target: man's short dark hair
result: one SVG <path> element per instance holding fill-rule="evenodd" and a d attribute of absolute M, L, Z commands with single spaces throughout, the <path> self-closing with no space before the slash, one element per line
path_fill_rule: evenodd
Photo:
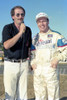
<path fill-rule="evenodd" d="M 24 17 L 25 15 L 25 9 L 23 7 L 19 6 L 16 6 L 12 8 L 11 11 L 11 16 L 14 16 L 15 12 L 13 11 L 17 8 L 22 9 L 24 13 Z"/>

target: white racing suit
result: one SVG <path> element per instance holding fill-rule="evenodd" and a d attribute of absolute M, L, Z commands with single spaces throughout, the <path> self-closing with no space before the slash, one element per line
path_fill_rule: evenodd
<path fill-rule="evenodd" d="M 60 34 L 56 32 L 50 30 L 49 29 L 47 33 L 39 33 L 34 37 L 32 42 L 33 42 L 31 47 L 31 51 L 32 55 L 31 65 L 34 64 L 36 64 L 36 68 L 37 67 L 34 71 L 34 86 L 35 96 L 36 100 L 59 100 L 59 81 L 58 77 L 57 68 L 52 68 L 51 65 L 51 60 L 55 58 L 59 59 L 58 60 L 58 61 L 62 60 L 66 60 L 65 59 L 67 55 L 67 40 Z"/>

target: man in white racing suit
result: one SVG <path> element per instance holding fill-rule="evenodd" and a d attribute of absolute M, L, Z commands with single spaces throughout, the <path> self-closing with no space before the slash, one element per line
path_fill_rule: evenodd
<path fill-rule="evenodd" d="M 47 15 L 48 14 L 42 13 L 40 13 L 36 15 L 36 20 L 38 27 L 40 31 L 39 33 L 35 35 L 33 39 L 31 48 L 32 50 L 32 56 L 31 65 L 34 71 L 34 88 L 35 96 L 36 100 L 59 100 L 59 82 L 57 70 L 57 66 L 59 61 L 65 60 L 65 59 L 67 55 L 67 40 L 60 34 L 55 31 L 53 31 L 49 28 L 48 23 L 49 25 L 49 19 Z"/>

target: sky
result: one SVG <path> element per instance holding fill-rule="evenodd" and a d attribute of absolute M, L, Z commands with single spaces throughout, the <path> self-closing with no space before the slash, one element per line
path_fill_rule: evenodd
<path fill-rule="evenodd" d="M 13 22 L 10 14 L 11 9 L 15 6 L 19 5 L 23 7 L 25 9 L 26 13 L 24 21 L 25 25 L 30 27 L 32 31 L 32 38 L 37 32 L 38 34 L 39 30 L 37 26 L 35 18 L 38 13 L 43 12 L 47 13 L 47 14 L 49 18 L 49 26 L 51 29 L 59 32 L 67 39 L 67 0 L 2 0 L 0 3 L 0 43 L 2 40 L 2 32 L 4 25 L 9 24 Z"/>

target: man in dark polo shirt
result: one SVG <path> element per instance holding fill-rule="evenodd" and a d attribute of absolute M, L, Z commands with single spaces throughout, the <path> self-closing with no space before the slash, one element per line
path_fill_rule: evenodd
<path fill-rule="evenodd" d="M 26 24 L 22 23 L 24 21 L 25 11 L 23 7 L 19 6 L 15 6 L 15 7 L 11 9 L 11 16 L 14 22 L 10 24 L 4 26 L 2 34 L 3 41 L 4 51 L 4 57 L 5 55 L 4 60 L 4 79 L 5 95 L 5 100 L 16 100 L 14 99 L 21 100 L 27 100 L 27 79 L 28 65 L 28 61 L 31 43 L 31 29 L 28 27 L 24 25 Z"/>

